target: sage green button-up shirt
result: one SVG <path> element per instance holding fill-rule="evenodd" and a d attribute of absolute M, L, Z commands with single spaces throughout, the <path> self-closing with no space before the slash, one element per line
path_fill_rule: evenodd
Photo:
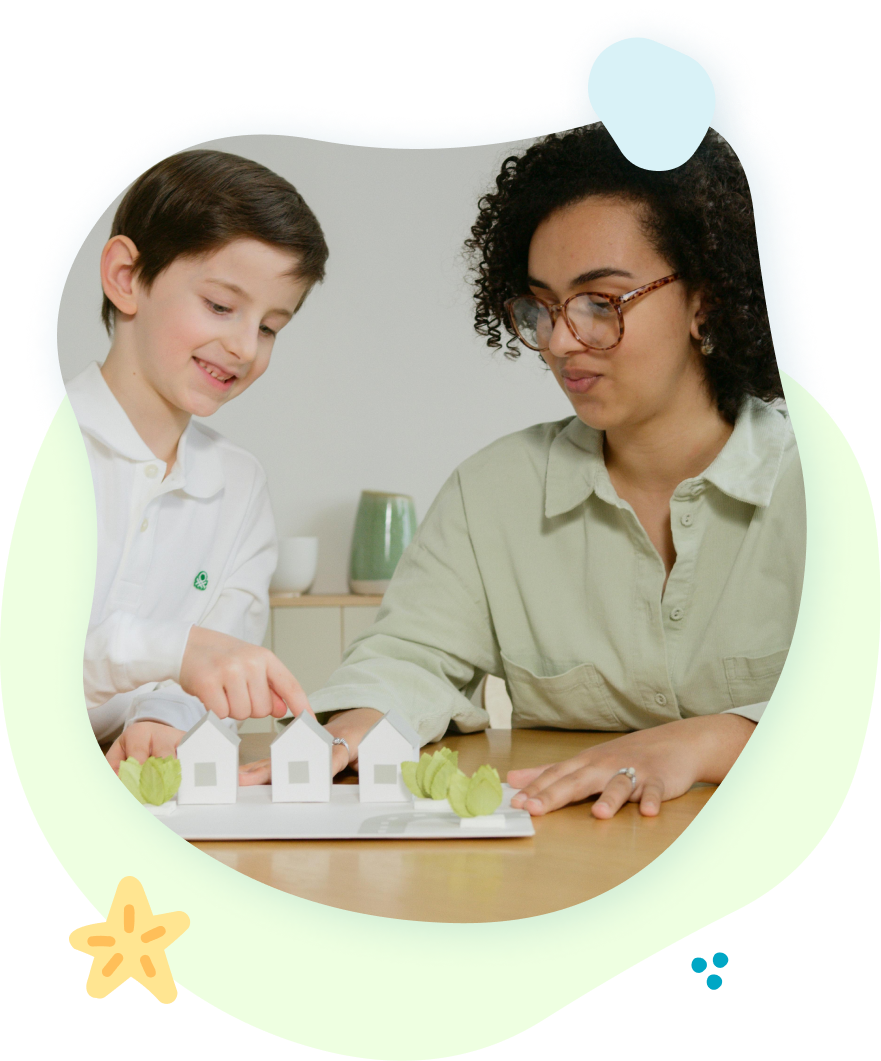
<path fill-rule="evenodd" d="M 664 589 L 665 566 L 629 504 L 617 496 L 604 465 L 601 434 L 576 418 L 536 426 L 501 439 L 464 462 L 443 487 L 398 566 L 374 625 L 354 642 L 325 688 L 309 697 L 316 712 L 362 707 L 400 711 L 427 742 L 441 737 L 452 719 L 465 732 L 487 727 L 488 715 L 468 699 L 485 673 L 504 677 L 513 705 L 512 726 L 619 731 L 645 728 L 686 717 L 734 710 L 756 720 L 774 688 L 787 655 L 799 608 L 805 557 L 805 504 L 800 462 L 786 411 L 748 398 L 724 449 L 701 475 L 678 484 L 670 504 L 676 562 Z"/>

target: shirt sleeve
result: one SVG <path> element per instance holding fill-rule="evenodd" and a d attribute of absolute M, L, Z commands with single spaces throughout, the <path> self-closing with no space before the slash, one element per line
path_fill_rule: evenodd
<path fill-rule="evenodd" d="M 98 707 L 117 694 L 133 690 L 148 683 L 179 679 L 181 663 L 192 623 L 183 620 L 146 618 L 116 610 L 88 633 L 84 653 L 84 686 L 87 705 L 90 709 Z"/>
<path fill-rule="evenodd" d="M 124 729 L 137 722 L 150 721 L 159 722 L 187 732 L 206 715 L 206 709 L 198 698 L 186 693 L 178 684 L 171 682 L 159 683 L 135 694 L 130 706 Z M 220 720 L 229 727 L 233 732 L 237 732 L 237 723 L 233 718 Z"/>
<path fill-rule="evenodd" d="M 417 730 L 423 743 L 440 739 L 452 720 L 463 732 L 485 729 L 490 721 L 486 712 L 468 699 L 485 673 L 501 673 L 501 658 L 494 638 L 488 603 L 468 528 L 458 472 L 443 487 L 397 567 L 374 625 L 350 646 L 341 664 L 323 689 L 309 696 L 315 713 L 363 707 L 386 711 L 393 707 Z"/>
<path fill-rule="evenodd" d="M 729 713 L 741 715 L 757 724 L 760 720 L 769 701 L 728 709 L 720 713 Z"/>

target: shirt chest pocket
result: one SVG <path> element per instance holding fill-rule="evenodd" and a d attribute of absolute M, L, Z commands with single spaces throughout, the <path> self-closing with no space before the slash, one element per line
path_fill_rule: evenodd
<path fill-rule="evenodd" d="M 724 658 L 723 664 L 732 707 L 740 707 L 769 700 L 777 684 L 788 654 L 788 648 L 770 654 L 758 657 L 739 656 Z"/>
<path fill-rule="evenodd" d="M 594 665 L 587 663 L 552 676 L 539 676 L 503 655 L 506 683 L 513 706 L 512 724 L 514 728 L 541 726 L 578 730 L 620 731 L 627 728 L 616 716 L 608 688 Z"/>

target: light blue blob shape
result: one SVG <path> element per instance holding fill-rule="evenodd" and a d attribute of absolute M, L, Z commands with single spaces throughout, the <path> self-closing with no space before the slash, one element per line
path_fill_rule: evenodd
<path fill-rule="evenodd" d="M 714 973 L 707 978 L 707 985 L 710 989 L 715 991 L 721 986 L 722 982 L 722 978 Z"/>
<path fill-rule="evenodd" d="M 706 960 L 700 957 L 696 957 L 691 963 L 691 967 L 695 973 L 702 973 L 707 968 L 707 964 Z"/>
<path fill-rule="evenodd" d="M 643 169 L 659 171 L 679 167 L 691 157 L 706 133 L 714 114 L 715 96 L 711 80 L 700 64 L 684 54 L 646 38 L 632 38 L 617 42 L 604 50 L 595 61 L 589 76 L 588 91 L 592 106 L 626 158 Z"/>
<path fill-rule="evenodd" d="M 723 952 L 718 952 L 713 955 L 712 959 L 714 967 L 721 968 L 726 966 L 729 960 L 727 955 Z"/>

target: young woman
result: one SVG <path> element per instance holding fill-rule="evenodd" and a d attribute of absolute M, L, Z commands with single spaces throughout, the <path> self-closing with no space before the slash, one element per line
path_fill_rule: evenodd
<path fill-rule="evenodd" d="M 484 197 L 468 245 L 476 259 L 476 329 L 498 348 L 505 328 L 511 357 L 523 346 L 542 357 L 571 402 L 576 416 L 505 437 L 462 464 L 442 490 L 397 570 L 375 625 L 353 645 L 325 689 L 310 698 L 316 712 L 339 711 L 327 725 L 355 761 L 359 737 L 391 706 L 410 720 L 425 741 L 438 740 L 452 721 L 465 731 L 483 728 L 488 719 L 468 698 L 485 672 L 505 678 L 513 704 L 513 725 L 630 732 L 561 763 L 510 773 L 508 781 L 522 790 L 513 802 L 537 815 L 595 794 L 594 816 L 610 817 L 629 799 L 650 816 L 697 781 L 720 782 L 751 735 L 785 661 L 798 611 L 804 563 L 805 509 L 798 455 L 786 413 L 768 325 L 748 185 L 737 158 L 723 139 L 711 130 L 688 163 L 670 172 L 649 172 L 629 164 L 601 124 L 546 138 L 504 163 L 493 193 Z"/>

